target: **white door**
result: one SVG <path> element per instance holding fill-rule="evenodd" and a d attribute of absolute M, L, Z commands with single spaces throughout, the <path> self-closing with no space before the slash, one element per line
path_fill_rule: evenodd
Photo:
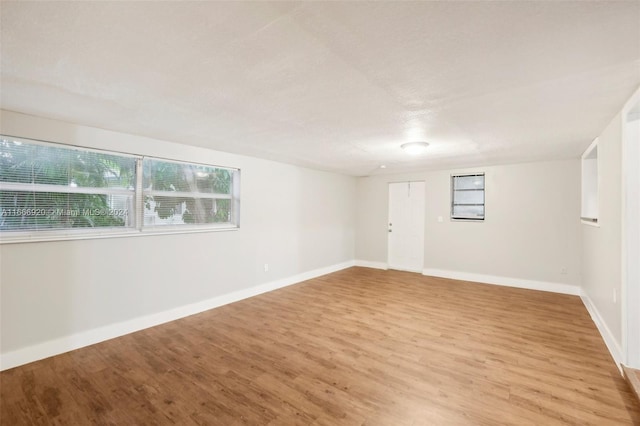
<path fill-rule="evenodd" d="M 424 232 L 425 182 L 402 182 L 389 184 L 389 210 L 388 233 L 388 268 L 416 272 L 422 272 L 424 259 Z"/>

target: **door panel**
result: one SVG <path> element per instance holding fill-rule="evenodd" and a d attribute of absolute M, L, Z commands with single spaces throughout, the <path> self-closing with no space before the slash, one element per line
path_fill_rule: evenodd
<path fill-rule="evenodd" d="M 388 257 L 388 268 L 418 272 L 422 272 L 424 259 L 424 220 L 425 182 L 402 182 L 389 184 Z"/>

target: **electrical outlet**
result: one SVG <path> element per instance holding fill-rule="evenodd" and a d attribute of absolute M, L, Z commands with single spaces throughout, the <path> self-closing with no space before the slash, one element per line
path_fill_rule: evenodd
<path fill-rule="evenodd" d="M 560 273 L 564 275 L 566 275 L 568 272 L 566 267 L 562 267 L 560 270 Z"/>
<path fill-rule="evenodd" d="M 268 272 L 269 270 L 269 264 L 265 263 L 264 266 L 264 272 Z"/>
<path fill-rule="evenodd" d="M 613 303 L 617 303 L 617 291 L 614 287 L 613 292 Z"/>

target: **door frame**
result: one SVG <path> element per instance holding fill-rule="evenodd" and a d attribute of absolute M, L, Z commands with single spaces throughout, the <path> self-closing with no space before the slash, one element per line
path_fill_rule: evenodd
<path fill-rule="evenodd" d="M 410 272 L 422 273 L 424 269 L 424 255 L 425 235 L 424 216 L 426 212 L 426 180 L 403 180 L 401 181 L 395 181 L 387 182 L 387 231 L 389 231 L 391 201 L 390 196 L 390 189 L 392 184 L 401 184 L 422 183 L 424 186 L 422 195 L 423 199 L 423 216 L 422 220 L 423 226 L 421 240 L 422 238 L 422 248 L 421 265 L 419 270 L 393 268 L 390 262 L 390 255 L 391 247 L 389 243 L 389 236 L 387 233 L 387 269 L 400 270 Z"/>
<path fill-rule="evenodd" d="M 640 89 L 638 89 L 626 103 L 621 113 L 622 137 L 622 208 L 621 235 L 622 245 L 622 283 L 621 299 L 623 364 L 633 368 L 640 369 L 640 312 L 638 308 L 640 304 L 640 280 L 633 282 L 633 276 L 630 277 L 631 268 L 636 268 L 633 272 L 634 277 L 640 276 L 640 266 L 638 260 L 640 256 L 640 250 L 637 244 L 629 245 L 629 236 L 634 232 L 636 236 L 640 230 L 640 224 L 637 215 L 629 213 L 629 197 L 637 197 L 640 192 L 640 183 L 637 178 L 637 174 L 629 171 L 637 171 L 637 166 L 640 161 L 640 147 L 631 145 L 635 143 L 628 134 L 627 127 L 628 118 L 632 114 L 637 114 L 640 121 L 640 111 L 632 111 L 640 106 Z"/>

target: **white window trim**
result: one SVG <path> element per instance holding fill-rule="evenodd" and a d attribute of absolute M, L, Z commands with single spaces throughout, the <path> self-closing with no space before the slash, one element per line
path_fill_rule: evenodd
<path fill-rule="evenodd" d="M 449 183 L 451 188 L 450 193 L 451 198 L 450 205 L 450 221 L 457 222 L 466 222 L 483 223 L 486 218 L 486 172 L 477 172 L 475 173 L 471 173 L 451 174 L 450 176 Z M 465 177 L 467 176 L 483 176 L 485 183 L 483 189 L 483 205 L 484 213 L 482 217 L 477 219 L 469 218 L 458 218 L 454 217 L 453 211 L 454 205 L 454 177 Z"/>
<path fill-rule="evenodd" d="M 131 189 L 115 188 L 104 187 L 100 188 L 94 187 L 74 187 L 66 185 L 44 184 L 28 183 L 0 182 L 0 190 L 9 191 L 23 191 L 46 192 L 76 194 L 118 195 L 130 195 L 135 194 L 135 190 Z"/>
<path fill-rule="evenodd" d="M 600 214 L 599 210 L 600 202 L 600 179 L 601 181 L 600 172 L 600 154 L 598 151 L 598 157 L 596 158 L 597 176 L 596 182 L 597 188 L 596 202 L 598 210 L 597 217 L 593 218 L 584 217 L 582 214 L 584 193 L 585 193 L 584 186 L 584 163 L 587 158 L 594 150 L 598 148 L 599 138 L 595 138 L 589 146 L 584 152 L 581 157 L 581 194 L 580 219 L 582 224 L 595 227 L 600 227 Z"/>

